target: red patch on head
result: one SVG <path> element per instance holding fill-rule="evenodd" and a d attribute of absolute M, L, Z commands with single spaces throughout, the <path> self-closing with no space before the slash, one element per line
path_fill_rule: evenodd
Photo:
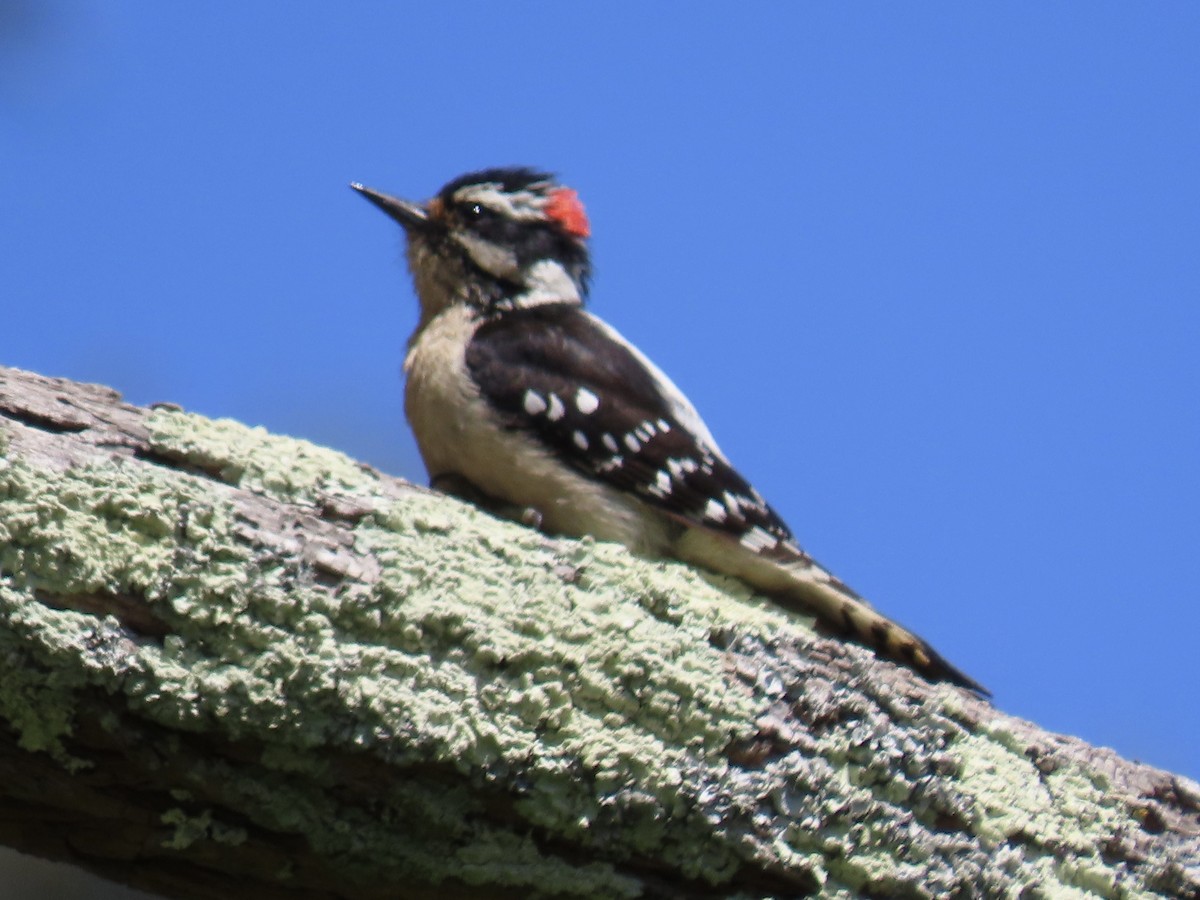
<path fill-rule="evenodd" d="M 549 200 L 545 207 L 545 214 L 555 221 L 569 234 L 578 238 L 586 238 L 590 236 L 590 226 L 583 206 L 576 193 L 573 189 L 563 187 L 554 189 L 549 192 Z"/>

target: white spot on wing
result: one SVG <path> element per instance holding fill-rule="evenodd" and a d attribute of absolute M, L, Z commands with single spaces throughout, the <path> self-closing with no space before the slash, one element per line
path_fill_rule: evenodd
<path fill-rule="evenodd" d="M 572 439 L 575 445 L 581 450 L 586 451 L 590 445 L 587 437 L 581 430 L 575 430 L 572 435 Z"/>
<path fill-rule="evenodd" d="M 671 475 L 677 479 L 681 479 L 685 475 L 696 471 L 697 465 L 695 461 L 689 458 L 667 458 L 667 465 Z"/>
<path fill-rule="evenodd" d="M 606 473 L 617 470 L 623 465 L 624 457 L 618 454 L 603 462 L 598 467 L 598 471 L 602 473 Z"/>
<path fill-rule="evenodd" d="M 666 374 L 610 325 L 589 313 L 585 313 L 591 322 L 603 333 L 629 350 L 633 355 L 647 370 L 655 381 L 660 395 L 667 404 L 673 417 L 682 428 L 696 437 L 699 443 L 724 458 L 711 433 L 693 406 Z"/>
<path fill-rule="evenodd" d="M 636 453 L 642 448 L 636 436 L 632 433 L 625 434 L 624 440 L 625 446 L 632 452 Z"/>
<path fill-rule="evenodd" d="M 580 387 L 576 393 L 575 404 L 580 413 L 585 415 L 589 415 L 596 411 L 599 405 L 599 398 L 592 392 L 584 387 Z"/>
<path fill-rule="evenodd" d="M 532 389 L 527 389 L 524 395 L 523 402 L 523 406 L 525 411 L 528 415 L 535 416 L 545 411 L 547 407 L 546 401 L 542 396 Z"/>
<path fill-rule="evenodd" d="M 704 513 L 704 517 L 711 520 L 719 523 L 725 521 L 727 517 L 726 509 L 715 499 L 708 499 Z"/>
<path fill-rule="evenodd" d="M 672 479 L 666 471 L 660 470 L 656 472 L 656 481 L 658 489 L 664 494 L 669 494 L 672 489 Z"/>
<path fill-rule="evenodd" d="M 756 525 L 740 537 L 740 544 L 756 552 L 774 549 L 779 542 L 773 535 Z"/>
<path fill-rule="evenodd" d="M 607 449 L 612 453 L 616 453 L 620 447 L 615 439 L 611 434 L 606 432 L 602 436 L 601 440 L 605 447 Z"/>
<path fill-rule="evenodd" d="M 549 409 L 547 416 L 550 421 L 559 421 L 565 414 L 565 408 L 560 398 L 552 392 L 549 396 Z"/>

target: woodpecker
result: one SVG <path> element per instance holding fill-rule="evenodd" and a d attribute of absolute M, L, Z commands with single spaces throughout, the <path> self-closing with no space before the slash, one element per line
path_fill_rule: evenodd
<path fill-rule="evenodd" d="M 403 226 L 420 313 L 405 359 L 405 410 L 433 486 L 551 533 L 619 542 L 641 556 L 674 558 L 740 579 L 785 608 L 813 617 L 824 631 L 860 642 L 934 680 L 947 681 L 986 696 L 988 691 L 946 661 L 926 641 L 881 614 L 803 551 L 782 519 L 727 459 L 691 402 L 659 368 L 608 324 L 585 309 L 590 271 L 588 218 L 576 192 L 539 170 L 512 167 L 482 170 L 453 179 L 427 203 L 402 200 L 353 182 L 351 186 Z"/>

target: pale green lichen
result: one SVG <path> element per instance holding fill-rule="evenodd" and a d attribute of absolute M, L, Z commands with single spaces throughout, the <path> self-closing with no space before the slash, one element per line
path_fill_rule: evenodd
<path fill-rule="evenodd" d="M 973 828 L 982 840 L 998 846 L 1014 838 L 1027 847 L 1025 863 L 1043 872 L 1046 896 L 1152 897 L 1157 895 L 1135 888 L 1095 854 L 1095 847 L 1130 823 L 1125 805 L 1073 764 L 1067 764 L 1047 774 L 1041 774 L 1021 750 L 1021 742 L 1002 725 L 994 725 L 977 734 L 965 735 L 955 748 L 963 761 L 958 786 L 971 798 L 977 818 Z"/>
<path fill-rule="evenodd" d="M 664 816 L 675 815 L 681 773 L 752 732 L 755 707 L 724 678 L 722 656 L 701 639 L 730 600 L 686 567 L 638 562 L 616 552 L 627 572 L 617 573 L 613 548 L 553 543 L 532 531 L 419 492 L 400 502 L 371 494 L 378 477 L 339 454 L 256 429 L 179 413 L 155 412 L 150 421 L 155 452 L 254 492 L 303 506 L 318 503 L 327 492 L 370 498 L 374 510 L 355 529 L 356 549 L 374 554 L 384 568 L 377 583 L 333 593 L 315 585 L 305 573 L 239 542 L 232 501 L 203 477 L 123 460 L 55 472 L 8 465 L 0 475 L 0 566 L 12 579 L 0 595 L 0 646 L 46 661 L 70 651 L 85 661 L 71 683 L 39 686 L 8 671 L 0 682 L 0 709 L 32 748 L 48 748 L 70 733 L 73 691 L 89 685 L 122 692 L 130 709 L 162 725 L 188 730 L 215 725 L 231 738 L 260 737 L 275 747 L 262 763 L 284 773 L 320 766 L 303 758 L 305 749 L 353 744 L 398 764 L 447 765 L 462 772 L 520 770 L 527 786 L 516 806 L 528 822 L 552 833 L 622 840 L 630 853 L 652 854 L 691 868 L 698 877 L 718 878 L 737 864 L 733 849 L 712 843 L 711 828 L 698 821 L 689 838 L 662 828 Z M 420 859 L 424 878 L 449 877 L 488 861 L 492 883 L 548 885 L 538 866 L 561 867 L 559 884 L 586 885 L 579 868 L 549 860 L 524 840 L 479 825 L 472 840 L 451 837 L 469 811 L 453 803 L 443 807 L 445 832 L 415 833 L 398 849 L 396 832 L 364 822 L 351 843 L 387 857 Z M 94 616 L 30 602 L 34 589 L 53 594 L 117 593 L 140 597 L 172 630 L 163 642 L 84 651 L 106 626 Z M 332 852 L 347 853 L 347 836 L 330 830 L 335 809 L 306 809 L 300 797 L 275 790 L 255 798 L 258 816 L 283 822 Z M 179 815 L 174 842 L 213 836 L 208 819 Z M 588 870 L 599 893 L 631 890 L 607 865 Z M 568 584 L 558 569 L 582 566 L 579 584 Z M 625 796 L 617 819 L 610 797 Z M 229 791 L 237 791 L 239 775 L 229 772 Z M 512 871 L 495 879 L 500 862 Z M 445 843 L 431 853 L 426 839 Z"/>
<path fill-rule="evenodd" d="M 240 827 L 227 825 L 219 821 L 212 810 L 205 810 L 197 815 L 189 815 L 184 809 L 176 807 L 168 810 L 161 815 L 160 820 L 165 824 L 173 826 L 172 834 L 162 842 L 162 846 L 171 849 L 185 849 L 199 841 L 211 841 L 229 846 L 237 846 L 246 842 L 247 836 L 246 830 Z"/>
<path fill-rule="evenodd" d="M 975 801 L 974 810 L 978 817 L 974 830 L 982 839 L 998 844 L 1032 826 L 1040 832 L 1052 824 L 1040 819 L 1051 810 L 1051 796 L 1030 760 L 1016 755 L 986 736 L 968 735 L 956 746 L 963 762 L 959 780 L 962 789 L 970 794 Z"/>
<path fill-rule="evenodd" d="M 36 670 L 25 667 L 11 669 L 6 665 L 0 665 L 4 675 L 0 682 L 0 716 L 17 730 L 19 746 L 26 750 L 47 752 L 71 769 L 83 767 L 87 763 L 68 754 L 63 747 L 61 740 L 71 734 L 74 712 L 72 706 L 63 703 L 63 693 L 83 685 L 83 678 L 73 679 L 69 676 L 58 675 L 51 679 L 44 670 Z M 27 596 L 11 587 L 4 578 L 0 577 L 0 612 L 15 611 L 26 604 Z M 5 639 L 5 631 L 0 629 L 0 653 L 13 654 L 12 641 Z M 6 624 L 4 618 L 0 618 L 0 625 Z"/>
<path fill-rule="evenodd" d="M 339 452 L 304 441 L 271 434 L 261 427 L 250 427 L 229 419 L 213 420 L 182 411 L 158 408 L 147 420 L 151 449 L 169 458 L 178 459 L 218 477 L 229 484 L 289 502 L 311 502 L 324 492 L 344 493 L 369 492 L 378 482 L 378 477 L 365 467 Z"/>
<path fill-rule="evenodd" d="M 372 860 L 374 866 L 434 884 L 449 878 L 525 888 L 533 895 L 635 896 L 638 885 L 607 864 L 575 865 L 546 855 L 524 834 L 530 829 L 672 866 L 690 877 L 719 882 L 745 861 L 745 847 L 689 807 L 705 782 L 728 772 L 727 746 L 753 735 L 760 708 L 726 671 L 708 636 L 734 622 L 742 634 L 770 636 L 797 623 L 734 582 L 702 575 L 684 565 L 636 560 L 619 547 L 588 541 L 558 541 L 419 490 L 395 500 L 374 473 L 333 451 L 231 422 L 160 410 L 149 417 L 152 450 L 185 472 L 125 459 L 57 472 L 0 459 L 0 714 L 18 730 L 23 747 L 67 756 L 76 693 L 99 687 L 123 696 L 129 711 L 173 730 L 214 730 L 230 739 L 259 738 L 268 748 L 248 770 L 217 761 L 195 768 L 175 790 L 175 802 L 236 809 L 261 826 L 304 835 L 317 854 Z M 954 722 L 960 701 L 946 688 L 913 726 L 961 762 L 941 797 L 921 801 L 969 811 L 975 832 L 1038 885 L 1037 896 L 1117 896 L 1112 870 L 1089 850 L 1126 815 L 1096 784 L 1069 767 L 1042 777 L 1022 754 L 1019 738 L 1002 730 L 968 735 Z M 773 843 L 777 861 L 811 873 L 826 897 L 845 897 L 862 887 L 919 896 L 924 871 L 919 804 L 903 829 L 872 816 L 886 804 L 909 803 L 933 765 L 900 731 L 860 734 L 851 720 L 821 734 L 813 760 L 786 777 L 799 809 L 812 796 L 830 797 L 830 807 L 784 827 Z M 326 589 L 302 565 L 244 542 L 230 491 L 212 479 L 315 512 L 329 495 L 360 499 L 364 513 L 353 531 L 355 548 L 382 566 L 378 579 Z M 327 774 L 326 748 L 355 749 L 392 765 L 397 776 L 380 789 L 386 815 L 373 819 L 308 786 Z M 96 592 L 137 596 L 170 630 L 162 642 L 132 643 L 114 621 L 38 603 L 34 591 L 65 595 Z M 491 823 L 471 782 L 483 771 L 499 783 L 520 772 L 516 811 L 525 823 L 509 831 Z M 246 835 L 179 807 L 168 812 L 172 847 L 207 840 L 238 842 Z M 413 767 L 460 773 L 455 786 L 405 775 Z M 1064 865 L 1038 847 L 1057 843 L 1080 850 L 1081 859 Z M 1005 843 L 1022 829 L 1037 840 L 1019 847 Z"/>

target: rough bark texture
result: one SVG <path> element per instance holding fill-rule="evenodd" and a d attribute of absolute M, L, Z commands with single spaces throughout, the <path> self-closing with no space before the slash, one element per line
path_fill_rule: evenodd
<path fill-rule="evenodd" d="M 732 582 L 593 542 L 554 540 L 385 476 L 325 448 L 169 408 L 135 409 L 110 390 L 0 368 L 0 842 L 176 897 L 967 897 L 1200 897 L 1200 789 L 1195 783 L 1039 729 L 954 688 L 932 685 L 857 648 L 822 639 Z"/>

